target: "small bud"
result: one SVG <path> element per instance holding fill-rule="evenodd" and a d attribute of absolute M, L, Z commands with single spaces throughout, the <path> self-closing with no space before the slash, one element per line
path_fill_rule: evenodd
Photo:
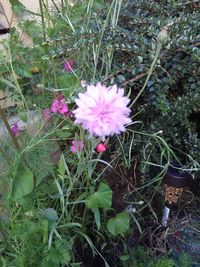
<path fill-rule="evenodd" d="M 155 135 L 162 134 L 163 134 L 163 130 L 159 130 L 159 131 L 155 133 Z"/>
<path fill-rule="evenodd" d="M 58 216 L 56 210 L 55 210 L 52 208 L 48 208 L 46 209 L 45 209 L 43 213 L 46 220 L 50 222 L 56 222 L 58 220 Z"/>
<path fill-rule="evenodd" d="M 12 127 L 11 126 L 11 130 L 14 136 L 17 136 L 21 131 L 19 128 L 18 124 L 16 123 L 18 122 L 14 123 Z"/>
<path fill-rule="evenodd" d="M 161 31 L 159 33 L 157 37 L 157 41 L 162 44 L 163 43 L 165 43 L 168 37 L 168 28 L 167 27 L 163 27 Z"/>
<path fill-rule="evenodd" d="M 131 212 L 134 213 L 136 213 L 136 208 L 132 208 Z"/>
<path fill-rule="evenodd" d="M 31 71 L 33 74 L 39 73 L 40 69 L 37 67 L 33 67 L 32 66 Z"/>
<path fill-rule="evenodd" d="M 106 150 L 106 145 L 102 143 L 99 143 L 96 148 L 96 149 L 98 153 L 105 152 Z"/>

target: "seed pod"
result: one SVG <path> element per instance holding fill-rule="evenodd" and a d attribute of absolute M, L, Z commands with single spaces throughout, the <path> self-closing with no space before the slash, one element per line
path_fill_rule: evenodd
<path fill-rule="evenodd" d="M 168 28 L 167 27 L 163 27 L 161 31 L 159 33 L 157 37 L 157 41 L 162 44 L 166 42 L 168 37 Z"/>

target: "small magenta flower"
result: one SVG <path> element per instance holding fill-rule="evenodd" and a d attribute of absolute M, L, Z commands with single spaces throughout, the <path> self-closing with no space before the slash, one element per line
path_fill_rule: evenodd
<path fill-rule="evenodd" d="M 22 131 L 20 130 L 18 124 L 16 123 L 18 122 L 14 123 L 12 127 L 11 126 L 12 133 L 16 136 Z"/>
<path fill-rule="evenodd" d="M 82 149 L 83 151 L 84 145 L 85 144 L 81 141 L 79 141 L 73 140 L 71 143 L 70 151 L 73 153 L 80 152 Z"/>
<path fill-rule="evenodd" d="M 63 98 L 59 99 L 54 99 L 51 107 L 51 111 L 54 113 L 58 113 L 62 115 L 67 115 L 69 110 L 67 104 Z"/>
<path fill-rule="evenodd" d="M 87 89 L 85 93 L 79 93 L 78 97 L 75 101 L 78 107 L 72 112 L 75 116 L 75 124 L 81 124 L 84 129 L 88 130 L 91 136 L 96 136 L 100 137 L 103 142 L 106 136 L 111 136 L 125 131 L 125 125 L 131 123 L 131 119 L 129 117 L 131 110 L 127 106 L 130 101 L 128 97 L 124 96 L 124 89 L 119 88 L 118 89 L 116 85 L 107 87 L 99 83 L 96 85 L 87 85 Z"/>
<path fill-rule="evenodd" d="M 76 62 L 72 59 L 68 61 L 65 61 L 64 64 L 64 68 L 67 72 L 71 72 L 74 67 L 75 63 Z"/>
<path fill-rule="evenodd" d="M 47 108 L 43 110 L 42 113 L 44 120 L 48 122 L 51 120 L 52 116 L 51 117 L 51 112 L 50 108 Z"/>
<path fill-rule="evenodd" d="M 105 152 L 107 148 L 105 144 L 103 143 L 99 143 L 96 148 L 96 149 L 98 153 Z"/>

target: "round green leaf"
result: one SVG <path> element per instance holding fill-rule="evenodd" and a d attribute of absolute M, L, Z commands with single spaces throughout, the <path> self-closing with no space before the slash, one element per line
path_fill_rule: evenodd
<path fill-rule="evenodd" d="M 123 212 L 116 215 L 116 216 L 108 220 L 107 225 L 108 230 L 112 235 L 116 236 L 120 234 L 123 235 L 129 228 L 130 222 L 130 218 L 127 212 Z"/>

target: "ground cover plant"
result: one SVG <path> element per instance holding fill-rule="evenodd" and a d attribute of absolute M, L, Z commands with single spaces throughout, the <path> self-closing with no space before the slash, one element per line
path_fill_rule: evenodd
<path fill-rule="evenodd" d="M 47 1 L 39 0 L 39 13 L 31 13 L 17 0 L 10 0 L 14 13 L 20 18 L 19 29 L 11 28 L 10 38 L 2 43 L 3 49 L 0 55 L 0 89 L 10 93 L 15 106 L 7 109 L 0 108 L 1 121 L 8 133 L 0 139 L 1 178 L 0 221 L 0 266 L 18 267 L 97 266 L 118 266 L 122 267 L 145 266 L 199 266 L 199 238 L 195 235 L 199 230 L 199 82 L 200 70 L 199 47 L 200 5 L 199 1 L 144 1 L 112 0 L 52 1 L 52 5 Z M 190 188 L 186 190 L 172 213 L 169 226 L 162 228 L 161 221 L 164 199 L 162 185 L 162 179 L 168 168 L 175 161 L 181 165 L 180 169 L 194 175 Z M 33 42 L 31 47 L 24 46 L 21 39 L 22 34 L 28 34 Z M 8 119 L 13 116 L 17 116 L 13 124 Z"/>

